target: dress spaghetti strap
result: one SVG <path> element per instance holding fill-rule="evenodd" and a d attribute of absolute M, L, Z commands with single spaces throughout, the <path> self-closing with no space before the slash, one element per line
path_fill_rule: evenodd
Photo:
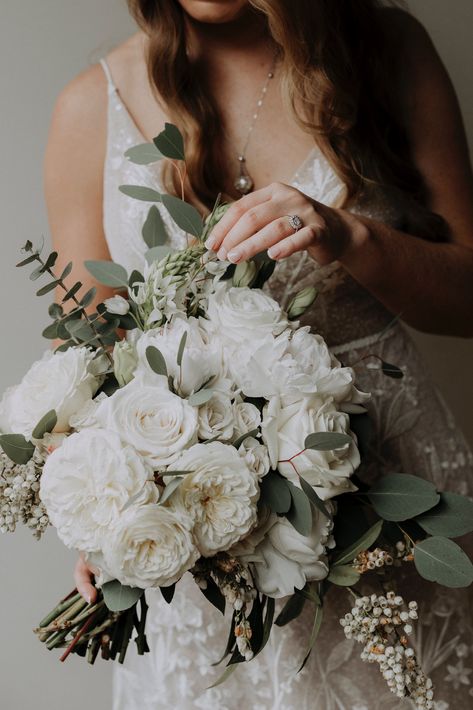
<path fill-rule="evenodd" d="M 108 86 L 108 91 L 110 95 L 118 90 L 113 80 L 110 68 L 105 58 L 101 58 L 100 63 L 102 67 L 106 77 Z"/>

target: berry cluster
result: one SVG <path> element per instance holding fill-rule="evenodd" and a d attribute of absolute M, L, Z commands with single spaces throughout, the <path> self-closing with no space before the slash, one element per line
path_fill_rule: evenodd
<path fill-rule="evenodd" d="M 416 707 L 428 710 L 434 708 L 433 699 L 432 681 L 424 674 L 417 661 L 414 650 L 408 646 L 408 636 L 414 631 L 411 622 L 418 618 L 417 604 L 414 600 L 406 604 L 403 598 L 393 592 L 389 592 L 384 596 L 371 595 L 358 598 L 350 613 L 340 620 L 347 638 L 356 640 L 364 645 L 361 655 L 362 660 L 378 663 L 380 670 L 390 689 L 397 697 L 408 697 L 414 702 Z"/>
<path fill-rule="evenodd" d="M 40 467 L 43 461 L 39 453 L 35 452 L 33 458 L 27 463 L 23 465 L 15 464 L 4 454 L 0 452 L 0 529 L 1 533 L 14 532 L 18 523 L 24 524 L 33 530 L 35 537 L 39 539 L 49 524 L 49 518 L 39 496 L 40 482 Z"/>

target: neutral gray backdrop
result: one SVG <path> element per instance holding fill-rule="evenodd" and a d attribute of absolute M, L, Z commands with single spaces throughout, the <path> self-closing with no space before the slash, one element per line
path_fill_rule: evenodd
<path fill-rule="evenodd" d="M 0 390 L 18 381 L 44 347 L 40 334 L 47 319 L 44 302 L 34 298 L 34 287 L 25 273 L 14 270 L 19 248 L 28 237 L 35 241 L 42 234 L 49 236 L 42 191 L 42 160 L 50 117 L 55 98 L 63 86 L 89 63 L 94 62 L 134 30 L 123 0 L 22 0 L 22 2 L 2 2 L 0 12 L 0 94 L 2 101 L 0 116 L 0 214 L 1 236 L 0 259 L 0 303 L 3 303 Z M 24 529 L 13 535 L 0 536 L 0 704 L 2 710 L 78 710 L 86 704 L 90 710 L 111 708 L 110 663 L 98 661 L 92 668 L 77 657 L 70 657 L 64 665 L 59 664 L 57 653 L 49 653 L 33 636 L 31 629 L 57 599 L 72 588 L 72 567 L 76 556 L 66 551 L 51 530 L 39 543 Z M 429 30 L 450 72 L 458 92 L 471 143 L 473 139 L 473 87 L 471 66 L 472 56 L 473 3 L 469 0 L 456 0 L 453 4 L 441 0 L 412 0 L 411 7 Z M 456 415 L 458 423 L 473 442 L 473 379 L 471 368 L 473 357 L 473 341 L 415 335 L 429 367 Z"/>

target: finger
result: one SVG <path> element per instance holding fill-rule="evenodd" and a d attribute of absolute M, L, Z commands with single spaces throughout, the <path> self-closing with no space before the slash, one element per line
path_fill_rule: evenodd
<path fill-rule="evenodd" d="M 76 585 L 78 591 L 81 595 L 89 604 L 94 602 L 97 596 L 97 591 L 92 582 L 93 578 L 93 574 L 84 561 L 79 557 L 74 570 L 74 578 Z"/>
<path fill-rule="evenodd" d="M 230 249 L 226 257 L 228 261 L 235 264 L 249 259 L 257 254 L 262 252 L 293 234 L 293 230 L 288 222 L 287 217 L 281 217 L 268 223 L 260 230 L 251 236 Z"/>
<path fill-rule="evenodd" d="M 270 185 L 266 187 L 248 194 L 239 199 L 232 204 L 221 219 L 213 229 L 206 241 L 205 246 L 209 249 L 216 251 L 220 248 L 222 242 L 228 232 L 247 211 L 270 199 L 273 193 L 273 186 Z"/>
<path fill-rule="evenodd" d="M 278 209 L 273 201 L 268 201 L 246 211 L 243 215 L 230 230 L 223 240 L 217 254 L 218 258 L 223 260 L 226 259 L 228 254 L 237 251 L 241 248 L 242 243 L 252 237 L 265 227 L 273 224 L 275 220 L 279 218 L 282 210 Z M 289 232 L 287 229 L 284 235 L 286 237 Z"/>
<path fill-rule="evenodd" d="M 314 245 L 318 240 L 321 229 L 314 225 L 309 225 L 300 229 L 296 232 L 275 244 L 268 249 L 268 256 L 277 261 L 288 257 L 294 253 L 300 251 L 305 250 Z"/>

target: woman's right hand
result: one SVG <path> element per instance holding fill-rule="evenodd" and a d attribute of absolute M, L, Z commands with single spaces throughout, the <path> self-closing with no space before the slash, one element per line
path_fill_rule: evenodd
<path fill-rule="evenodd" d="M 76 585 L 78 591 L 85 600 L 90 604 L 94 603 L 97 597 L 97 590 L 94 584 L 94 575 L 98 573 L 98 569 L 92 565 L 89 565 L 85 559 L 84 555 L 81 551 L 74 569 L 74 578 Z"/>

